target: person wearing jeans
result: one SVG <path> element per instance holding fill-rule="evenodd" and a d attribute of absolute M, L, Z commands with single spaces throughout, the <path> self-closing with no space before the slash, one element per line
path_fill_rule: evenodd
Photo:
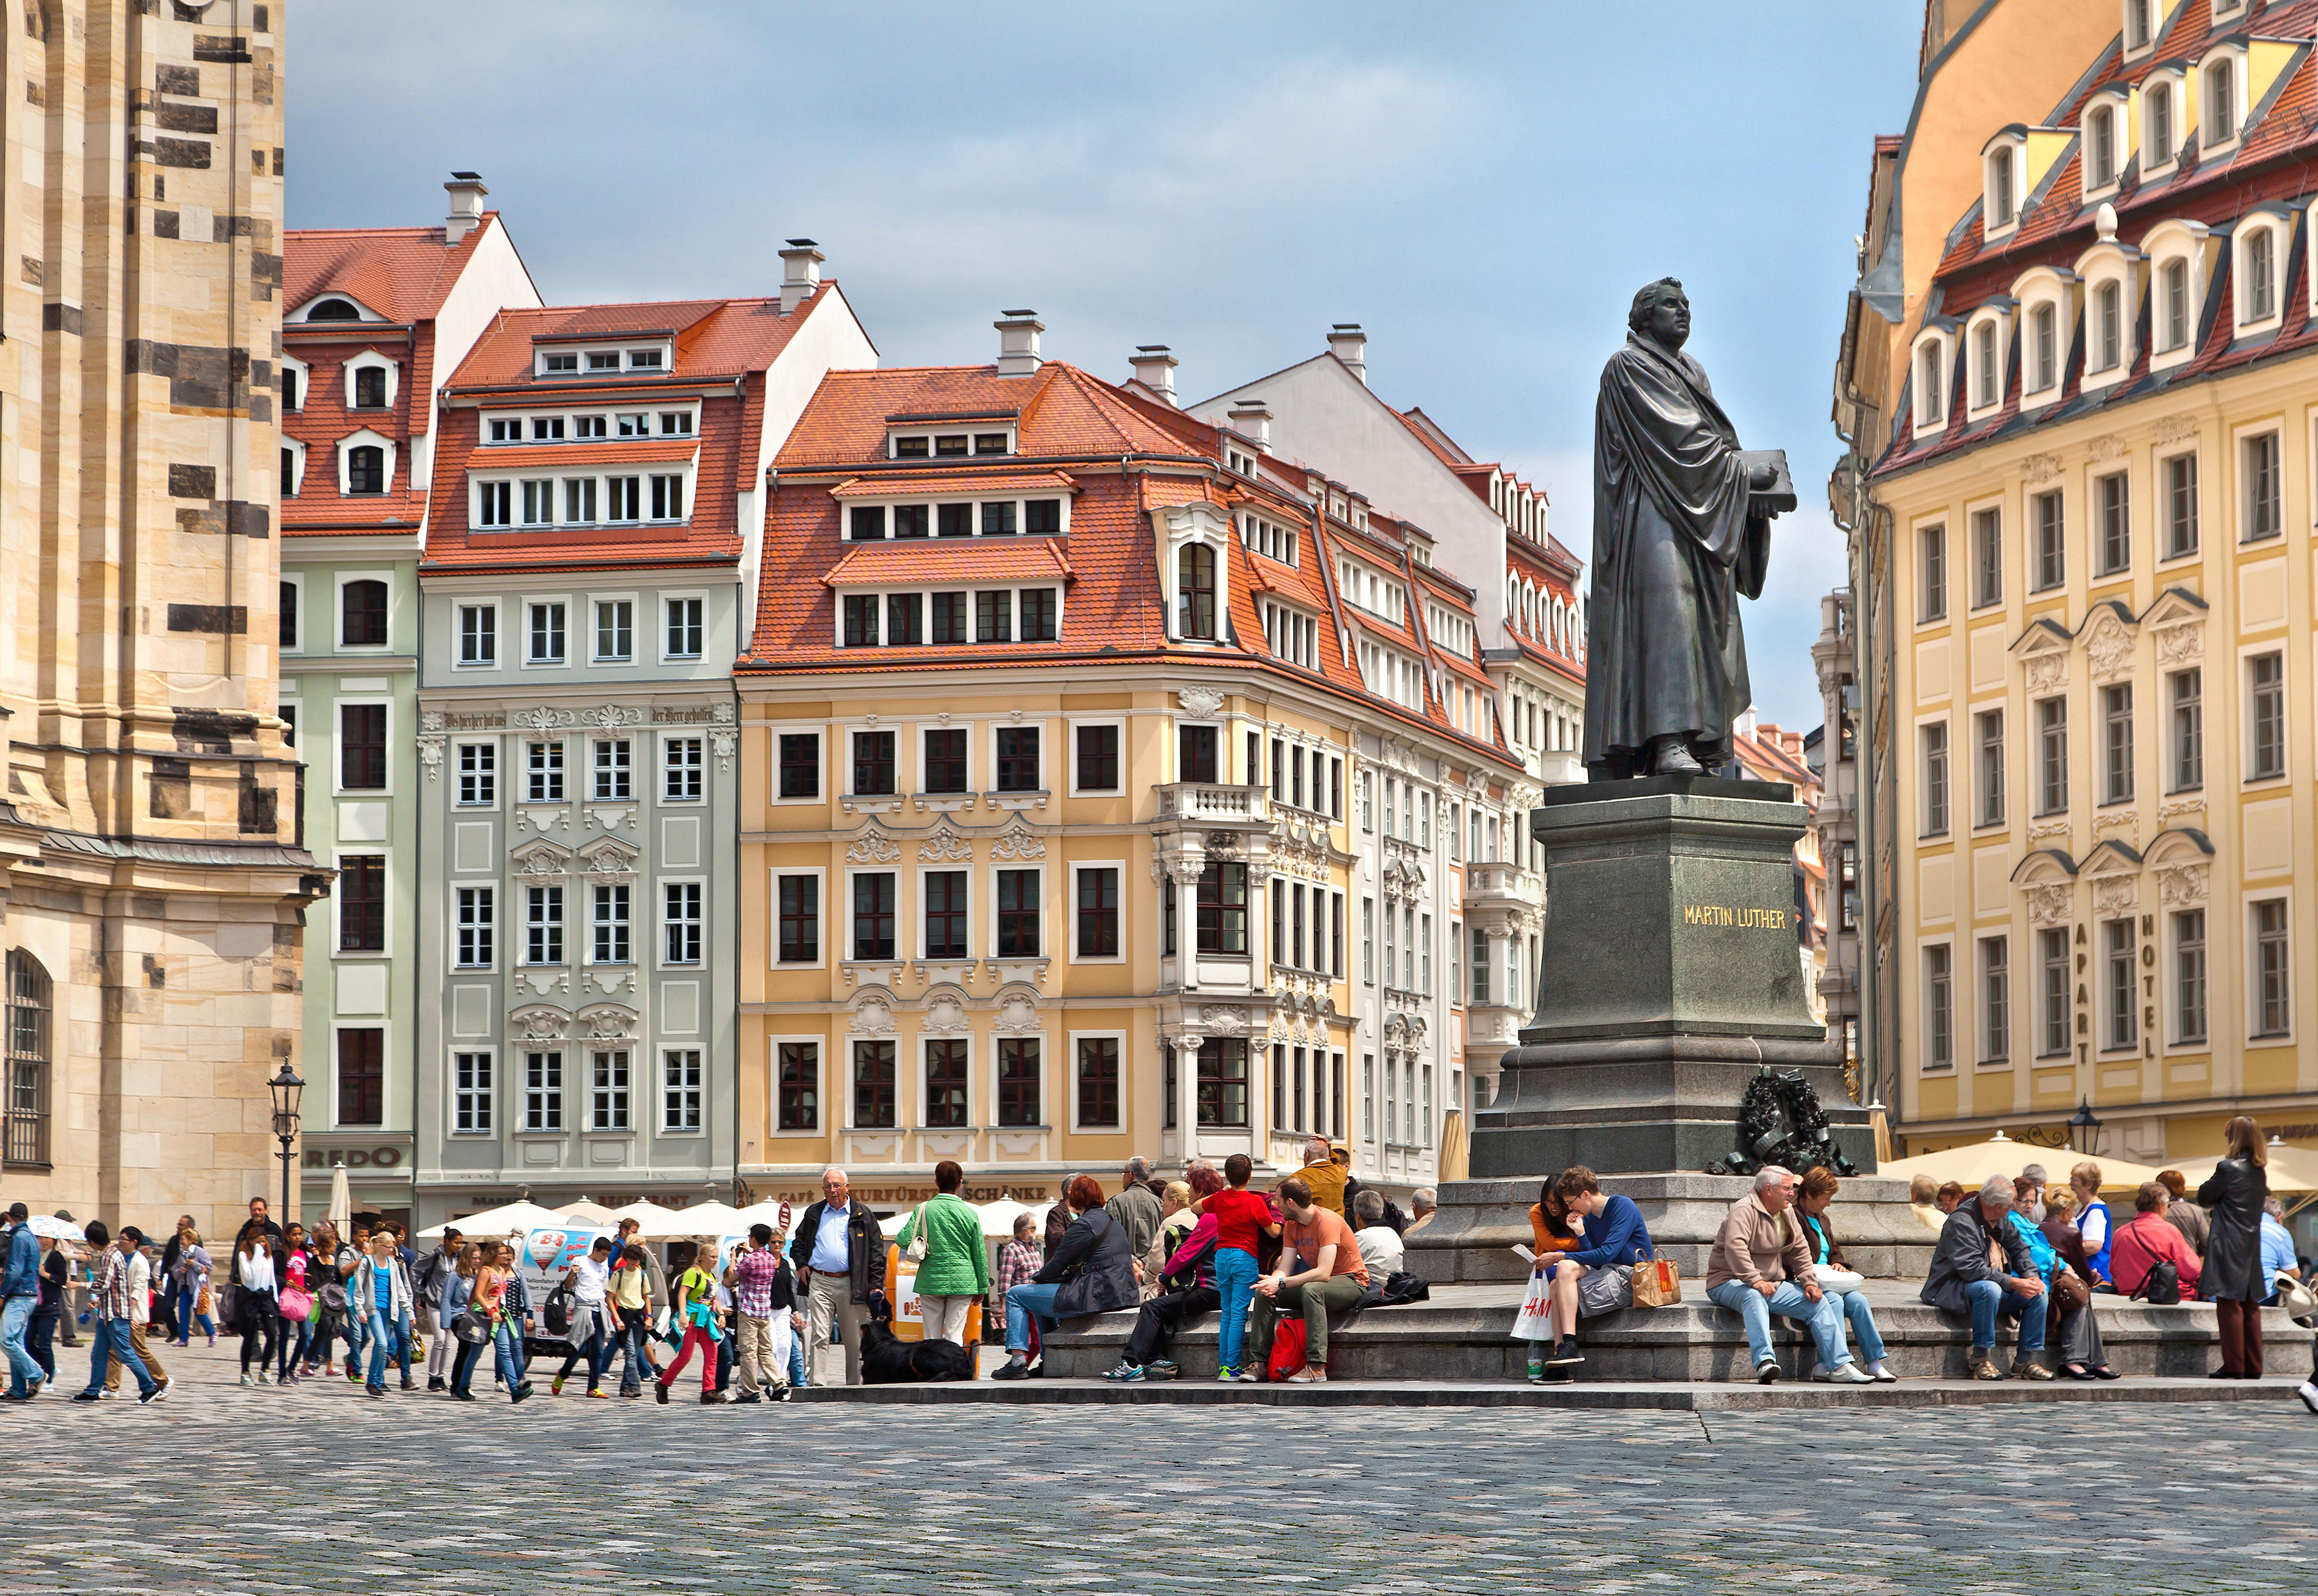
<path fill-rule="evenodd" d="M 0 1343 L 8 1365 L 11 1397 L 21 1398 L 34 1394 L 46 1378 L 45 1371 L 26 1348 L 26 1335 L 40 1298 L 40 1248 L 30 1227 L 28 1206 L 17 1201 L 9 1210 L 10 1227 L 6 1233 L 4 1272 L 0 1272 Z"/>
<path fill-rule="evenodd" d="M 462 1233 L 454 1226 L 445 1226 L 437 1249 L 422 1258 L 413 1270 L 415 1318 L 432 1328 L 427 1353 L 427 1391 L 444 1390 L 456 1340 L 448 1330 L 450 1315 L 443 1310 L 447 1285 L 457 1273 L 457 1262 L 463 1249 Z"/>
<path fill-rule="evenodd" d="M 368 1395 L 378 1399 L 386 1395 L 385 1370 L 389 1358 L 389 1335 L 400 1330 L 400 1385 L 405 1390 L 414 1387 L 409 1370 L 409 1317 L 412 1299 L 408 1276 L 390 1233 L 382 1230 L 373 1236 L 370 1254 L 360 1262 L 348 1286 L 349 1309 L 364 1315 L 368 1333 L 369 1366 L 365 1387 Z"/>
<path fill-rule="evenodd" d="M 1219 1221 L 1213 1275 L 1220 1303 L 1217 1379 L 1228 1380 L 1238 1377 L 1251 1298 L 1258 1272 L 1257 1253 L 1262 1235 L 1280 1233 L 1267 1199 L 1246 1189 L 1253 1171 L 1253 1161 L 1245 1154 L 1232 1154 L 1225 1162 L 1226 1188 L 1193 1202 L 1194 1214 L 1213 1214 Z"/>
<path fill-rule="evenodd" d="M 2008 1377 L 1992 1357 L 2000 1320 L 2007 1314 L 2019 1319 L 2011 1376 L 2050 1381 L 2055 1375 L 2031 1357 L 2043 1349 L 2046 1326 L 2045 1287 L 2026 1242 L 2008 1221 L 2016 1197 L 2010 1179 L 1991 1175 L 1974 1199 L 1959 1204 L 1945 1221 L 1920 1298 L 1928 1305 L 1969 1318 L 1972 1333 L 1968 1371 L 1972 1379 L 2001 1380 Z M 2000 1269 L 1991 1260 L 2003 1259 Z"/>
<path fill-rule="evenodd" d="M 1140 1296 L 1128 1232 L 1105 1208 L 1101 1185 L 1090 1176 L 1077 1175 L 1066 1186 L 1063 1205 L 1075 1216 L 1048 1253 L 1035 1281 L 1012 1287 L 1007 1294 L 1007 1364 L 991 1373 L 993 1379 L 1019 1379 L 1029 1376 L 1030 1328 L 1035 1321 L 1041 1331 L 1041 1345 L 1062 1321 L 1137 1305 Z"/>
<path fill-rule="evenodd" d="M 131 1334 L 129 1254 L 134 1247 L 126 1234 L 117 1245 L 101 1221 L 91 1221 L 85 1229 L 91 1245 L 103 1249 L 91 1271 L 90 1310 L 94 1332 L 89 1385 L 73 1399 L 89 1403 L 102 1399 L 103 1378 L 111 1360 L 116 1358 L 137 1381 L 143 1404 L 159 1400 L 167 1394 L 168 1385 L 156 1382 L 137 1353 Z"/>
<path fill-rule="evenodd" d="M 1821 1290 L 1812 1271 L 1805 1231 L 1792 1214 L 1798 1178 L 1780 1166 L 1766 1166 L 1756 1174 L 1753 1190 L 1730 1206 L 1710 1252 L 1706 1282 L 1708 1299 L 1742 1318 L 1756 1382 L 1769 1385 L 1783 1373 L 1770 1342 L 1770 1319 L 1774 1315 L 1804 1322 L 1832 1384 L 1873 1384 L 1873 1377 L 1857 1367 L 1844 1337 L 1842 1309 Z"/>
<path fill-rule="evenodd" d="M 1277 1188 L 1284 1219 L 1282 1252 L 1271 1273 L 1255 1284 L 1254 1322 L 1250 1336 L 1252 1357 L 1244 1378 L 1264 1381 L 1279 1314 L 1299 1313 L 1306 1327 L 1306 1353 L 1302 1366 L 1287 1376 L 1288 1383 L 1305 1385 L 1325 1382 L 1330 1314 L 1342 1315 L 1359 1302 L 1370 1278 L 1352 1231 L 1341 1215 L 1319 1205 L 1313 1188 L 1300 1175 L 1286 1180 Z"/>

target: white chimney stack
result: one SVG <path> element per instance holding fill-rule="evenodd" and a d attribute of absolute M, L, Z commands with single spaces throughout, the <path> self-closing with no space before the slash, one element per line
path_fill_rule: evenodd
<path fill-rule="evenodd" d="M 784 315 L 792 313 L 816 291 L 821 281 L 820 267 L 826 258 L 811 238 L 792 238 L 786 241 L 788 247 L 778 252 L 784 263 L 784 277 L 781 288 L 781 310 Z"/>
<path fill-rule="evenodd" d="M 1334 324 L 1327 340 L 1330 350 L 1365 386 L 1366 381 L 1364 354 L 1366 338 L 1361 326 L 1355 324 Z"/>
<path fill-rule="evenodd" d="M 1229 424 L 1234 430 L 1253 440 L 1260 451 L 1269 452 L 1270 428 L 1272 414 L 1266 403 L 1258 398 L 1234 402 L 1228 413 Z"/>
<path fill-rule="evenodd" d="M 1039 336 L 1045 329 L 1031 309 L 1013 309 L 1002 312 L 1002 318 L 992 324 L 1001 334 L 1000 354 L 995 366 L 1000 376 L 1024 376 L 1036 374 L 1043 363 L 1039 352 Z"/>
<path fill-rule="evenodd" d="M 445 227 L 446 245 L 458 246 L 481 222 L 483 212 L 483 201 L 489 192 L 477 173 L 471 172 L 454 172 L 452 180 L 444 185 L 450 197 Z"/>
<path fill-rule="evenodd" d="M 1176 404 L 1173 373 L 1179 363 L 1166 345 L 1139 345 L 1129 363 L 1136 380 L 1172 406 Z"/>

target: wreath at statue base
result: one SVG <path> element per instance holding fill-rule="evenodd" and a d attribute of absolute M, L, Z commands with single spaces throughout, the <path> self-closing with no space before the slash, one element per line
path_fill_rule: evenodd
<path fill-rule="evenodd" d="M 1800 1172 L 1822 1165 L 1842 1175 L 1857 1174 L 1856 1166 L 1837 1148 L 1816 1090 L 1800 1072 L 1765 1070 L 1749 1081 L 1739 1109 L 1736 1152 L 1708 1165 L 1704 1172 L 1713 1175 L 1751 1175 L 1770 1165 Z"/>

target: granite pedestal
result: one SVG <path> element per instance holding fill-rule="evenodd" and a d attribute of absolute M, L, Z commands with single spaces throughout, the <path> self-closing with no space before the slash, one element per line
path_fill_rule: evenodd
<path fill-rule="evenodd" d="M 1549 788 L 1531 823 L 1547 864 L 1547 910 L 1535 1015 L 1505 1060 L 1495 1101 L 1475 1116 L 1469 1167 L 1476 1179 L 1539 1179 L 1579 1162 L 1601 1173 L 1696 1171 L 1735 1151 L 1735 1124 L 1749 1081 L 1765 1069 L 1799 1072 L 1815 1089 L 1836 1144 L 1863 1170 L 1873 1167 L 1870 1123 L 1843 1085 L 1841 1052 L 1807 1009 L 1792 854 L 1809 816 L 1783 785 L 1703 777 L 1654 777 Z"/>

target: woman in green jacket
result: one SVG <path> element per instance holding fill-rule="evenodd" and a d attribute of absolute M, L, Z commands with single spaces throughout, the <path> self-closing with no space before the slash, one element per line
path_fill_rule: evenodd
<path fill-rule="evenodd" d="M 990 1285 L 990 1269 L 978 1213 L 957 1195 L 963 1179 L 963 1169 L 957 1161 L 944 1160 L 934 1170 L 937 1195 L 921 1205 L 896 1238 L 905 1254 L 921 1235 L 924 1241 L 923 1257 L 915 1272 L 920 1314 L 926 1340 L 942 1339 L 963 1347 L 971 1305 L 986 1296 Z"/>

